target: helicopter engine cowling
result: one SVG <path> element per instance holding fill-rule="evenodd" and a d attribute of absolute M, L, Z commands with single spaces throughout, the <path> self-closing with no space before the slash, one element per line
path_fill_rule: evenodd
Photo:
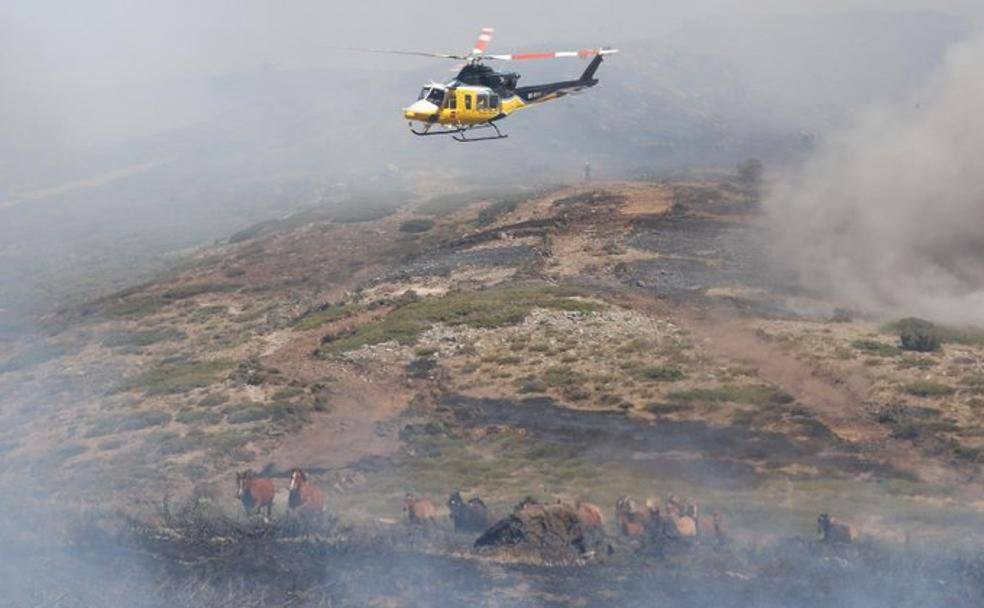
<path fill-rule="evenodd" d="M 520 76 L 518 73 L 502 73 L 501 76 L 501 82 L 503 87 L 507 90 L 513 90 L 517 87 Z"/>

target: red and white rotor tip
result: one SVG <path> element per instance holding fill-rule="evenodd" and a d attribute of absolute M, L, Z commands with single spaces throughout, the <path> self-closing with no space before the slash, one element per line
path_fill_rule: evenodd
<path fill-rule="evenodd" d="M 482 55 L 487 49 L 491 41 L 494 32 L 494 28 L 487 27 L 482 29 L 472 52 L 473 55 Z"/>

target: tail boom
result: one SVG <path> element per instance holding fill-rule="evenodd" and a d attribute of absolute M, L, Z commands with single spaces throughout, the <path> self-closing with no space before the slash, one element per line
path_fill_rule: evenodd
<path fill-rule="evenodd" d="M 603 60 L 602 54 L 597 54 L 579 78 L 574 80 L 520 87 L 515 90 L 516 94 L 527 104 L 541 103 L 559 98 L 597 85 L 599 80 L 594 76 Z"/>

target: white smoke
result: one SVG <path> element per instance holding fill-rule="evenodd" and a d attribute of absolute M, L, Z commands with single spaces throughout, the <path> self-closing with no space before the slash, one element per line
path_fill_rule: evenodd
<path fill-rule="evenodd" d="M 952 47 L 940 72 L 921 93 L 894 105 L 865 111 L 850 130 L 830 137 L 801 171 L 779 184 L 764 202 L 785 259 L 793 264 L 807 287 L 829 293 L 846 305 L 894 313 L 916 314 L 950 322 L 984 323 L 984 77 L 984 35 Z"/>

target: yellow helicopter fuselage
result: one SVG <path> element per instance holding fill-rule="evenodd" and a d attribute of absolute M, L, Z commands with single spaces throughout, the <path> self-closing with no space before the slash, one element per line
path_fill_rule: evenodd
<path fill-rule="evenodd" d="M 418 101 L 404 110 L 405 119 L 425 123 L 435 123 L 447 126 L 464 126 L 482 124 L 507 115 L 528 105 L 517 94 L 503 98 L 488 87 L 462 86 L 451 89 L 443 89 L 433 86 L 427 88 Z M 444 100 L 435 99 L 436 94 L 427 92 L 444 90 Z"/>

